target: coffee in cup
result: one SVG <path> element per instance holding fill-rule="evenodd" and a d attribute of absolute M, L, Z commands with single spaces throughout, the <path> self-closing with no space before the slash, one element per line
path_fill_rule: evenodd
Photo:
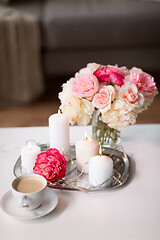
<path fill-rule="evenodd" d="M 44 197 L 47 184 L 47 182 L 45 178 L 44 177 L 37 174 L 27 174 L 16 178 L 13 182 L 12 185 L 12 191 L 13 195 L 17 201 L 19 207 L 31 209 L 35 209 L 41 205 Z"/>
<path fill-rule="evenodd" d="M 16 181 L 15 189 L 19 192 L 25 193 L 29 193 L 36 192 L 40 190 L 44 187 L 44 182 L 40 179 L 32 176 L 29 176 L 19 179 L 19 181 Z"/>

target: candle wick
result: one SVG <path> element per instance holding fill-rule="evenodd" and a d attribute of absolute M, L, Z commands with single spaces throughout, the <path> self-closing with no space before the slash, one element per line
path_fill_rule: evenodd
<path fill-rule="evenodd" d="M 85 141 L 89 140 L 88 139 L 88 137 L 86 136 L 82 139 Z"/>
<path fill-rule="evenodd" d="M 61 109 L 59 107 L 58 111 L 58 115 L 62 114 L 61 113 Z"/>
<path fill-rule="evenodd" d="M 102 145 L 100 145 L 99 152 L 100 158 L 102 155 Z"/>
<path fill-rule="evenodd" d="M 32 151 L 32 146 L 31 142 L 28 142 L 28 146 L 30 151 Z"/>
<path fill-rule="evenodd" d="M 83 139 L 88 140 L 87 132 L 85 130 L 85 138 Z"/>

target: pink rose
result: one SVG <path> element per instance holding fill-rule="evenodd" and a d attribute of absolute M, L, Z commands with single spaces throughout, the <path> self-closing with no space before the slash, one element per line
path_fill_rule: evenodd
<path fill-rule="evenodd" d="M 101 112 L 109 110 L 111 107 L 111 102 L 114 100 L 115 96 L 115 91 L 113 86 L 110 86 L 102 85 L 99 91 L 100 92 L 96 94 L 93 99 L 92 103 L 94 107 L 99 108 L 100 108 Z"/>
<path fill-rule="evenodd" d="M 115 85 L 121 86 L 125 83 L 123 81 L 124 77 L 124 74 L 118 67 L 114 66 L 107 66 L 100 69 L 97 69 L 93 74 L 97 77 L 99 82 L 101 83 L 103 82 L 107 84 L 108 85 L 112 83 L 116 84 Z"/>
<path fill-rule="evenodd" d="M 75 76 L 75 80 L 73 84 L 73 92 L 80 97 L 83 97 L 88 98 L 93 97 L 98 90 L 99 88 L 99 83 L 97 79 L 93 74 L 88 73 L 86 74 L 80 75 L 76 77 Z"/>
<path fill-rule="evenodd" d="M 66 160 L 63 155 L 61 155 L 59 151 L 56 149 L 49 148 L 46 152 L 44 152 L 40 153 L 37 157 L 35 165 L 33 169 L 33 172 L 36 174 L 42 175 L 44 177 L 49 181 L 55 181 L 59 179 L 62 179 L 65 175 L 67 164 Z"/>
<path fill-rule="evenodd" d="M 134 84 L 130 83 L 127 83 L 123 85 L 120 91 L 120 96 L 123 100 L 135 105 L 135 107 L 140 106 L 142 106 L 144 102 L 144 98 L 142 94 L 138 92 L 138 90 L 136 86 Z"/>

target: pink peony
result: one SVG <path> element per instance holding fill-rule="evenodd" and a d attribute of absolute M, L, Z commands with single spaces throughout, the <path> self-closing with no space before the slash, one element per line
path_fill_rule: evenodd
<path fill-rule="evenodd" d="M 86 74 L 80 75 L 76 77 L 75 76 L 75 80 L 73 84 L 73 92 L 80 97 L 83 97 L 88 98 L 93 97 L 96 92 L 98 91 L 99 87 L 99 83 L 97 79 L 93 74 L 87 73 Z"/>
<path fill-rule="evenodd" d="M 116 84 L 114 85 L 122 86 L 124 84 L 123 79 L 124 79 L 124 75 L 123 73 L 118 67 L 114 66 L 107 66 L 100 69 L 97 69 L 93 74 L 98 78 L 99 82 L 100 83 L 104 82 L 108 85 L 112 83 Z"/>
<path fill-rule="evenodd" d="M 130 82 L 131 82 L 136 85 L 137 89 L 143 94 L 146 100 L 153 101 L 154 98 L 158 93 L 156 86 L 156 83 L 154 82 L 154 78 L 150 75 L 142 71 L 137 73 L 138 72 L 131 71 L 130 78 Z"/>
<path fill-rule="evenodd" d="M 44 152 L 40 153 L 37 157 L 35 165 L 33 169 L 33 172 L 36 174 L 42 175 L 44 177 L 49 181 L 55 181 L 59 179 L 62 179 L 65 175 L 67 164 L 67 162 L 63 155 L 61 155 L 59 151 L 56 149 L 49 148 L 46 152 Z"/>
<path fill-rule="evenodd" d="M 135 73 L 131 73 L 131 82 L 135 84 L 137 86 L 138 90 L 144 92 L 153 93 L 156 89 L 156 85 L 154 81 L 154 78 L 150 75 L 144 72 L 139 73 L 141 74 Z"/>

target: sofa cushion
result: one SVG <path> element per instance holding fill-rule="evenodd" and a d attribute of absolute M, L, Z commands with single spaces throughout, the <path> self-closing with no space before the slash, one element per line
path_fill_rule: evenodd
<path fill-rule="evenodd" d="M 109 64 L 113 64 L 113 65 L 117 64 L 120 66 L 126 66 L 129 68 L 135 67 L 134 66 L 142 68 L 145 72 L 159 72 L 160 66 L 160 47 L 145 47 L 141 48 L 137 47 L 129 48 L 119 48 L 111 48 L 90 49 L 71 50 L 59 51 L 52 50 L 43 52 L 43 63 L 45 75 L 51 76 L 55 75 L 64 74 L 72 75 L 80 69 L 86 66 L 90 62 L 96 62 L 104 65 Z"/>
<path fill-rule="evenodd" d="M 128 46 L 141 46 L 160 45 L 160 4 L 157 4 L 150 2 L 131 0 L 58 0 L 46 0 L 43 7 L 42 24 L 43 47 L 50 49 L 72 49 L 102 47 L 121 46 L 119 47 Z"/>

